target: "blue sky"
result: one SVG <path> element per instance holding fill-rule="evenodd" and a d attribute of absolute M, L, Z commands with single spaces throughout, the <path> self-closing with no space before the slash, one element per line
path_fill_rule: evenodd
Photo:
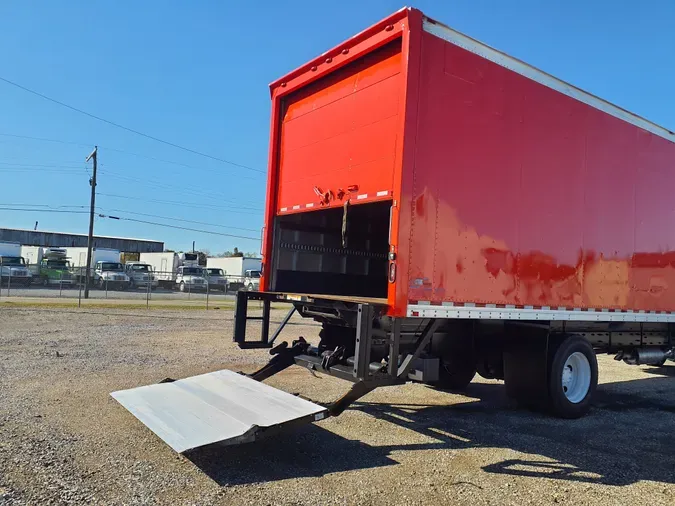
<path fill-rule="evenodd" d="M 145 0 L 57 2 L 16 0 L 0 2 L 0 76 L 88 112 L 164 140 L 262 171 L 266 169 L 269 126 L 268 83 L 403 6 L 399 2 L 382 0 L 328 2 L 300 1 L 278 2 L 169 1 Z M 50 206 L 58 210 L 85 211 L 90 199 L 85 157 L 98 143 L 100 171 L 97 202 L 100 213 L 254 238 L 259 238 L 265 194 L 265 174 L 192 154 L 108 125 L 50 102 L 0 81 L 0 207 L 16 207 L 20 204 Z M 414 6 L 450 26 L 666 127 L 675 130 L 675 67 L 672 63 L 675 46 L 675 2 L 663 0 L 534 1 L 441 0 L 417 2 Z M 162 239 L 169 248 L 208 248 L 213 254 L 236 246 L 245 251 L 258 251 L 258 240 L 227 237 L 133 222 L 96 219 L 96 234 Z M 0 210 L 0 227 L 32 228 L 39 220 L 39 229 L 87 233 L 88 214 Z M 140 213 L 219 225 L 204 225 L 144 216 Z M 52 139 L 69 143 L 40 141 L 16 136 Z"/>

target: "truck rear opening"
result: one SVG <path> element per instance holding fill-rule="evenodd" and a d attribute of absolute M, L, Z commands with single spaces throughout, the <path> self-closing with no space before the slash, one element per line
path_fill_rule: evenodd
<path fill-rule="evenodd" d="M 274 201 L 270 261 L 266 289 L 281 292 L 378 298 L 386 298 L 388 287 L 387 256 L 390 247 L 389 238 L 393 187 L 396 170 L 399 117 L 402 101 L 402 74 L 401 41 L 398 37 L 309 83 L 283 97 L 276 127 L 277 164 L 273 168 L 277 182 L 268 200 Z"/>
<path fill-rule="evenodd" d="M 332 295 L 386 299 L 388 282 L 387 271 L 387 255 L 389 248 L 389 226 L 391 201 L 358 205 L 278 216 L 275 220 L 275 257 L 271 283 L 271 291 L 291 293 Z"/>

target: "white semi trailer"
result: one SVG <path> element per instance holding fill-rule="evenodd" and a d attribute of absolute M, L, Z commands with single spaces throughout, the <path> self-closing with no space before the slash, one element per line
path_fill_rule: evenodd
<path fill-rule="evenodd" d="M 249 290 L 257 290 L 259 285 L 261 266 L 261 258 L 232 257 L 207 257 L 207 268 L 219 268 L 223 270 L 229 286 L 232 291 L 241 288 Z"/>
<path fill-rule="evenodd" d="M 160 287 L 172 289 L 175 288 L 178 270 L 182 266 L 198 266 L 198 261 L 199 257 L 198 253 L 157 252 L 140 253 L 140 261 L 151 266 Z"/>

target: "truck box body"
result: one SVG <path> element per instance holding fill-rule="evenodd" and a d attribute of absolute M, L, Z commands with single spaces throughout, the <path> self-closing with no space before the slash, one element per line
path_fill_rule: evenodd
<path fill-rule="evenodd" d="M 20 249 L 20 253 L 26 262 L 27 265 L 34 266 L 39 266 L 43 256 L 43 248 L 40 246 L 31 246 L 21 245 Z"/>
<path fill-rule="evenodd" d="M 272 112 L 262 291 L 384 298 L 391 316 L 430 316 L 463 318 L 630 319 L 626 312 L 675 312 L 675 229 L 666 224 L 675 209 L 671 196 L 675 187 L 675 134 L 429 19 L 414 9 L 405 8 L 272 84 Z M 657 315 L 641 318 L 662 320 L 671 316 Z"/>
<path fill-rule="evenodd" d="M 172 283 L 176 280 L 176 272 L 180 264 L 180 255 L 175 252 L 152 252 L 148 253 L 140 253 L 140 261 L 152 266 L 156 278 L 161 284 Z"/>
<path fill-rule="evenodd" d="M 87 253 L 88 249 L 85 247 L 69 247 L 67 248 L 63 248 L 72 267 L 86 267 Z M 101 261 L 120 262 L 121 251 L 117 250 L 101 248 L 93 248 L 92 253 L 91 266 L 93 267 L 97 261 Z"/>
<path fill-rule="evenodd" d="M 246 270 L 260 270 L 261 264 L 261 258 L 229 257 L 207 257 L 206 268 L 219 268 L 223 270 L 227 279 L 233 282 L 242 282 Z"/>

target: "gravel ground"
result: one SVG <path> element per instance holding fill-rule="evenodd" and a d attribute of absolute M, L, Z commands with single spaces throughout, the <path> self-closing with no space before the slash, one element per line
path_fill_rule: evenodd
<path fill-rule="evenodd" d="M 507 400 L 500 382 L 477 380 L 463 397 L 414 384 L 379 389 L 341 416 L 249 445 L 203 450 L 187 458 L 176 454 L 109 396 L 111 391 L 222 369 L 250 370 L 266 362 L 265 350 L 239 351 L 231 342 L 231 311 L 173 311 L 17 309 L 0 308 L 0 504 L 294 504 L 459 504 L 482 505 L 561 504 L 590 505 L 640 504 L 675 505 L 675 454 L 672 450 L 675 422 L 675 365 L 662 368 L 630 367 L 600 356 L 601 381 L 594 409 L 584 420 L 564 421 L 521 410 Z M 321 401 L 333 400 L 348 388 L 347 383 L 294 367 L 268 380 L 271 385 Z M 300 334 L 314 340 L 319 328 L 294 320 L 284 333 L 287 340 Z"/>
<path fill-rule="evenodd" d="M 16 287 L 10 286 L 9 291 L 6 284 L 0 287 L 0 302 L 8 297 L 35 297 L 49 299 L 77 299 L 80 295 L 78 288 L 64 288 L 60 291 L 58 287 L 43 287 L 39 286 L 23 287 Z M 148 295 L 145 289 L 141 288 L 122 290 L 111 290 L 107 291 L 91 288 L 90 293 L 90 299 L 146 300 Z M 187 293 L 159 288 L 155 288 L 150 295 L 151 300 L 206 300 L 206 295 L 204 291 Z M 234 301 L 234 294 L 225 294 L 211 290 L 208 297 L 213 301 L 222 300 Z"/>

